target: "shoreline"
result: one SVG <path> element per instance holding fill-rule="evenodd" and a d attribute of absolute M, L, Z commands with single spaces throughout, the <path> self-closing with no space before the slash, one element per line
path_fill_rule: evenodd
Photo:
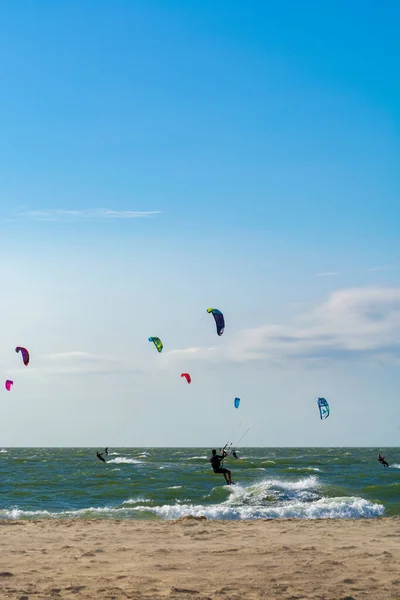
<path fill-rule="evenodd" d="M 87 520 L 73 519 L 51 520 L 0 520 L 1 545 L 0 598 L 13 600 L 62 599 L 73 598 L 96 600 L 158 598 L 212 600 L 236 599 L 327 600 L 390 600 L 400 598 L 400 517 L 380 517 L 369 519 L 270 519 L 232 521 L 207 520 L 203 517 L 184 517 L 174 521 L 139 520 Z"/>

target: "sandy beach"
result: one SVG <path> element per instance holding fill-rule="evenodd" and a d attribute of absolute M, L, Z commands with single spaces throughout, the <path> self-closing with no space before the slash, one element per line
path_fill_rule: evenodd
<path fill-rule="evenodd" d="M 400 599 L 400 518 L 386 518 L 370 520 L 275 520 L 228 522 L 214 521 L 191 517 L 169 522 L 135 521 L 1 521 L 0 598 L 20 600 L 74 598 L 97 600 L 154 598 L 187 599 L 231 599 L 254 598 L 291 600 L 312 599 L 325 600 Z"/>

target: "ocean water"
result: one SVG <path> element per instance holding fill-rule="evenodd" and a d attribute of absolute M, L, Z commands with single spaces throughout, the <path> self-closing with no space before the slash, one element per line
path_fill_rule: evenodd
<path fill-rule="evenodd" d="M 239 448 L 237 461 L 229 456 L 224 465 L 230 469 L 236 485 L 227 486 L 222 475 L 214 474 L 208 461 L 210 448 L 110 448 L 106 464 L 98 461 L 95 448 L 1 448 L 0 453 L 0 519 L 92 518 L 109 519 L 174 519 L 189 515 L 228 520 L 270 518 L 371 518 L 400 514 L 400 448 L 387 448 L 382 451 L 391 467 L 385 468 L 377 462 L 378 448 Z"/>

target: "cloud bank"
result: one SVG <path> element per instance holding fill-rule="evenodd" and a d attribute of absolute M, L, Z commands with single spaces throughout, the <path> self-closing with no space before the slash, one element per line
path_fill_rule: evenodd
<path fill-rule="evenodd" d="M 396 361 L 400 360 L 400 287 L 384 288 L 368 288 L 343 289 L 331 293 L 327 300 L 314 308 L 309 314 L 298 316 L 293 326 L 268 324 L 257 328 L 242 330 L 224 345 L 205 348 L 195 347 L 169 351 L 169 359 L 216 360 L 236 363 L 254 361 L 267 361 L 273 364 L 280 364 L 288 361 L 309 362 L 332 360 L 367 359 L 383 362 Z"/>

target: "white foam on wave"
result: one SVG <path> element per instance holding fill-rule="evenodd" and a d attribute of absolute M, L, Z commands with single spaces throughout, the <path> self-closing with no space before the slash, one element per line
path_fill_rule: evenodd
<path fill-rule="evenodd" d="M 393 468 L 400 469 L 400 464 L 394 463 L 395 464 L 391 464 L 390 467 L 391 468 Z"/>
<path fill-rule="evenodd" d="M 147 503 L 151 502 L 151 500 L 147 498 L 143 497 L 138 497 L 134 498 L 131 498 L 121 503 L 124 505 L 127 505 L 143 503 Z"/>
<path fill-rule="evenodd" d="M 312 467 L 308 466 L 309 467 L 289 467 L 289 470 L 304 471 L 311 471 L 318 472 L 322 471 L 320 469 L 316 467 Z"/>
<path fill-rule="evenodd" d="M 318 479 L 316 475 L 311 475 L 295 481 L 288 480 L 272 479 L 263 481 L 255 485 L 263 486 L 267 484 L 272 487 L 273 486 L 286 490 L 307 490 L 316 488 L 321 486 Z"/>
<path fill-rule="evenodd" d="M 204 455 L 205 456 L 195 456 L 186 458 L 185 460 L 204 460 L 208 458 L 208 457 Z"/>
<path fill-rule="evenodd" d="M 311 475 L 297 480 L 265 479 L 246 486 L 238 484 L 228 488 L 230 495 L 227 502 L 233 504 L 240 504 L 263 505 L 274 500 L 282 502 L 294 499 L 308 502 L 319 499 L 321 495 L 319 490 L 320 486 L 317 476 Z"/>
<path fill-rule="evenodd" d="M 102 516 L 111 516 L 120 512 L 124 511 L 124 509 L 114 509 L 116 508 L 105 506 L 107 507 L 91 507 L 83 509 L 73 510 L 69 510 L 58 512 L 52 512 L 45 510 L 37 510 L 35 511 L 23 510 L 16 507 L 8 510 L 6 509 L 0 510 L 0 518 L 7 519 L 36 518 L 76 518 Z"/>
<path fill-rule="evenodd" d="M 4 449 L 0 449 L 0 453 L 8 453 L 8 450 Z"/>
<path fill-rule="evenodd" d="M 330 498 L 322 496 L 322 487 L 316 476 L 312 475 L 295 481 L 274 479 L 266 479 L 247 486 L 235 485 L 224 488 L 229 492 L 229 496 L 223 503 L 211 505 L 200 505 L 177 503 L 173 505 L 153 506 L 155 507 L 137 506 L 133 510 L 140 512 L 149 512 L 156 515 L 165 520 L 176 519 L 183 516 L 204 516 L 209 519 L 239 520 L 244 519 L 277 518 L 302 518 L 306 519 L 325 518 L 349 518 L 376 517 L 384 514 L 384 505 L 376 504 L 359 497 L 336 497 Z"/>
<path fill-rule="evenodd" d="M 331 518 L 353 519 L 358 518 L 371 518 L 384 515 L 384 507 L 378 504 L 374 504 L 362 498 L 356 497 L 336 498 L 323 498 L 313 503 L 295 502 L 280 505 L 260 506 L 234 506 L 227 503 L 216 505 L 201 505 L 179 504 L 154 507 L 136 506 L 134 511 L 153 513 L 165 520 L 177 519 L 184 516 L 204 516 L 208 519 L 236 520 L 268 518 L 300 518 L 304 519 Z"/>
<path fill-rule="evenodd" d="M 116 507 L 107 505 L 102 507 L 90 507 L 73 510 L 68 510 L 57 512 L 51 512 L 47 510 L 23 510 L 17 507 L 0 510 L 0 519 L 24 519 L 51 518 L 55 519 L 70 518 L 105 518 L 132 517 L 134 508 L 130 505 L 141 503 L 142 510 L 147 508 L 144 505 L 152 500 L 144 497 L 132 498 L 122 502 L 122 506 Z"/>
<path fill-rule="evenodd" d="M 137 459 L 125 457 L 121 456 L 111 460 L 107 461 L 110 465 L 112 463 L 119 464 L 141 464 L 144 462 L 142 461 Z"/>
<path fill-rule="evenodd" d="M 261 460 L 265 463 L 277 464 L 275 463 L 277 462 L 273 460 L 269 457 L 262 457 L 246 455 L 242 455 L 238 457 L 243 460 L 256 461 L 261 461 Z M 236 451 L 240 453 L 240 450 Z"/>

